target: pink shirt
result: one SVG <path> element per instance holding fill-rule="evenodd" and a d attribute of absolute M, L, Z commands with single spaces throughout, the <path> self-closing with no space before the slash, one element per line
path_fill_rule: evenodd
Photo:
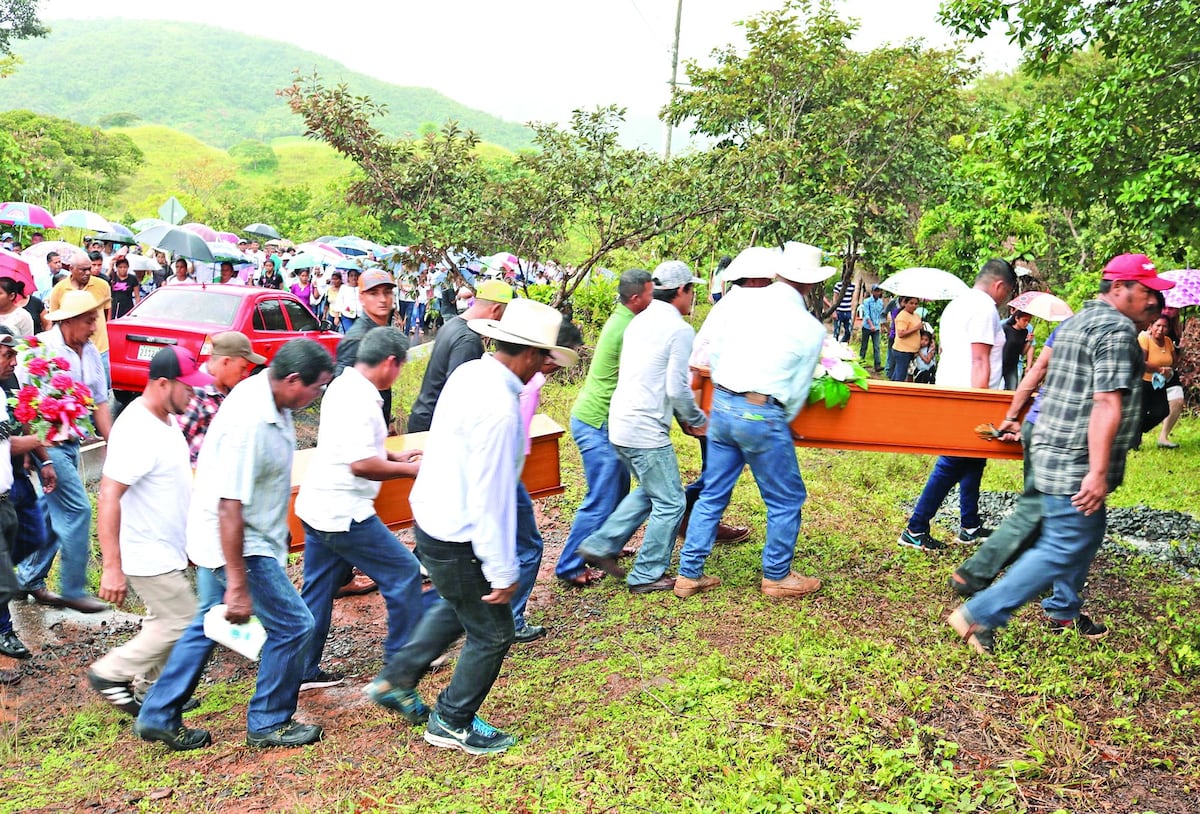
<path fill-rule="evenodd" d="M 525 437 L 525 456 L 530 455 L 532 443 L 530 431 L 533 418 L 537 411 L 540 404 L 540 393 L 547 377 L 539 370 L 526 384 L 519 395 L 519 400 L 522 424 Z"/>

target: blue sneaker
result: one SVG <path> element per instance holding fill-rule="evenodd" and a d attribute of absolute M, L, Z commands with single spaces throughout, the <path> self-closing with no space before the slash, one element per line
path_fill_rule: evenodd
<path fill-rule="evenodd" d="M 926 551 L 940 551 L 945 548 L 944 544 L 932 537 L 928 532 L 916 533 L 911 531 L 906 528 L 902 533 L 898 540 L 899 545 Z"/>
<path fill-rule="evenodd" d="M 429 719 L 430 711 L 415 689 L 409 689 L 391 686 L 388 682 L 381 679 L 377 679 L 364 688 L 363 692 L 370 700 L 379 705 L 399 713 L 407 720 L 414 725 L 424 723 Z"/>
<path fill-rule="evenodd" d="M 430 715 L 423 739 L 432 745 L 443 748 L 456 748 L 473 755 L 481 755 L 502 752 L 516 744 L 516 737 L 493 728 L 477 715 L 470 726 L 459 729 L 452 728 L 441 719 L 435 710 Z"/>

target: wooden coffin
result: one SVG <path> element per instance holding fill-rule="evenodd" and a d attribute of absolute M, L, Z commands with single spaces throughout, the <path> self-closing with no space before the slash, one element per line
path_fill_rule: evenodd
<path fill-rule="evenodd" d="M 543 413 L 534 416 L 531 427 L 532 445 L 522 475 L 522 480 L 532 497 L 538 498 L 563 493 L 559 455 L 559 439 L 564 433 L 563 428 Z M 413 518 L 408 498 L 414 481 L 412 477 L 382 482 L 375 506 L 380 519 L 392 530 L 412 526 Z M 315 450 L 309 449 L 296 451 L 293 462 L 288 522 L 291 533 L 291 551 L 303 550 L 304 534 L 302 525 L 294 511 L 295 500 Z M 388 450 L 423 449 L 426 432 L 388 437 L 386 444 Z"/>
<path fill-rule="evenodd" d="M 843 408 L 826 408 L 823 403 L 807 405 L 791 424 L 796 446 L 967 457 L 1020 459 L 1023 455 L 1020 443 L 982 440 L 973 430 L 977 425 L 1002 421 L 1011 402 L 1012 392 L 970 388 L 962 389 L 872 379 L 866 392 L 852 385 L 849 403 Z M 695 369 L 699 384 L 698 402 L 707 413 L 711 408 L 713 387 L 707 370 Z"/>

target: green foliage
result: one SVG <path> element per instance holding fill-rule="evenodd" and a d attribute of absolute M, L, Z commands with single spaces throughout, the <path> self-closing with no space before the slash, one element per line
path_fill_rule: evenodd
<path fill-rule="evenodd" d="M 25 110 L 0 111 L 0 132 L 8 134 L 10 143 L 3 150 L 17 159 L 24 167 L 19 175 L 20 186 L 13 189 L 13 197 L 46 203 L 57 209 L 73 208 L 60 203 L 71 201 L 107 202 L 124 186 L 143 158 L 140 149 L 125 135 L 108 133 L 70 121 Z"/>
<path fill-rule="evenodd" d="M 246 139 L 268 142 L 276 137 L 303 134 L 302 126 L 275 92 L 289 84 L 296 66 L 341 78 L 388 105 L 394 114 L 382 125 L 390 137 L 413 137 L 425 122 L 454 120 L 511 150 L 529 145 L 530 131 L 523 126 L 461 105 L 432 89 L 400 87 L 348 70 L 338 62 L 281 41 L 249 36 L 198 23 L 115 19 L 56 20 L 46 40 L 19 48 L 24 65 L 4 86 L 5 107 L 28 107 L 81 122 L 94 123 L 115 113 L 132 113 L 145 122 L 171 126 L 224 149 Z M 123 58 L 114 58 L 113 43 L 131 43 Z"/>
<path fill-rule="evenodd" d="M 619 279 L 592 275 L 587 283 L 576 288 L 570 300 L 573 312 L 573 320 L 580 328 L 587 342 L 592 343 L 598 338 L 600 331 L 617 304 Z"/>
<path fill-rule="evenodd" d="M 15 40 L 39 37 L 44 37 L 48 30 L 37 17 L 38 0 L 0 0 L 0 56 L 9 56 Z"/>
<path fill-rule="evenodd" d="M 271 172 L 278 168 L 279 162 L 278 157 L 270 146 L 260 141 L 246 140 L 235 145 L 229 149 L 229 155 L 236 160 L 240 167 L 251 172 L 260 173 Z"/>
<path fill-rule="evenodd" d="M 946 188 L 954 162 L 949 140 L 960 129 L 966 109 L 959 91 L 974 72 L 957 51 L 928 50 L 915 41 L 862 53 L 849 46 L 857 24 L 840 19 L 830 6 L 793 0 L 744 23 L 748 50 L 743 54 L 731 46 L 714 53 L 716 66 L 687 63 L 687 82 L 663 112 L 674 125 L 690 123 L 692 133 L 717 140 L 705 157 L 709 175 L 722 178 L 733 205 L 712 229 L 717 236 L 737 235 L 737 244 L 779 245 L 789 239 L 838 247 L 843 260 L 843 281 L 852 278 L 860 254 L 874 259 L 911 240 L 916 203 L 937 198 Z"/>

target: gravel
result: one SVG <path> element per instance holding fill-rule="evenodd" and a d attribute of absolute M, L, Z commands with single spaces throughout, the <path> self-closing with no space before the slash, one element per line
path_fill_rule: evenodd
<path fill-rule="evenodd" d="M 1146 506 L 1108 508 L 1106 540 L 1101 550 L 1112 553 L 1128 551 L 1130 547 L 1139 554 L 1172 567 L 1181 574 L 1194 577 L 1200 570 L 1200 521 L 1188 514 L 1176 511 L 1154 509 Z M 980 496 L 980 514 L 985 526 L 995 528 L 1012 509 L 1019 495 L 1014 492 L 983 492 Z M 957 532 L 959 522 L 957 488 L 947 498 L 935 516 L 934 523 Z M 914 500 L 905 507 L 910 511 L 915 504 Z"/>

